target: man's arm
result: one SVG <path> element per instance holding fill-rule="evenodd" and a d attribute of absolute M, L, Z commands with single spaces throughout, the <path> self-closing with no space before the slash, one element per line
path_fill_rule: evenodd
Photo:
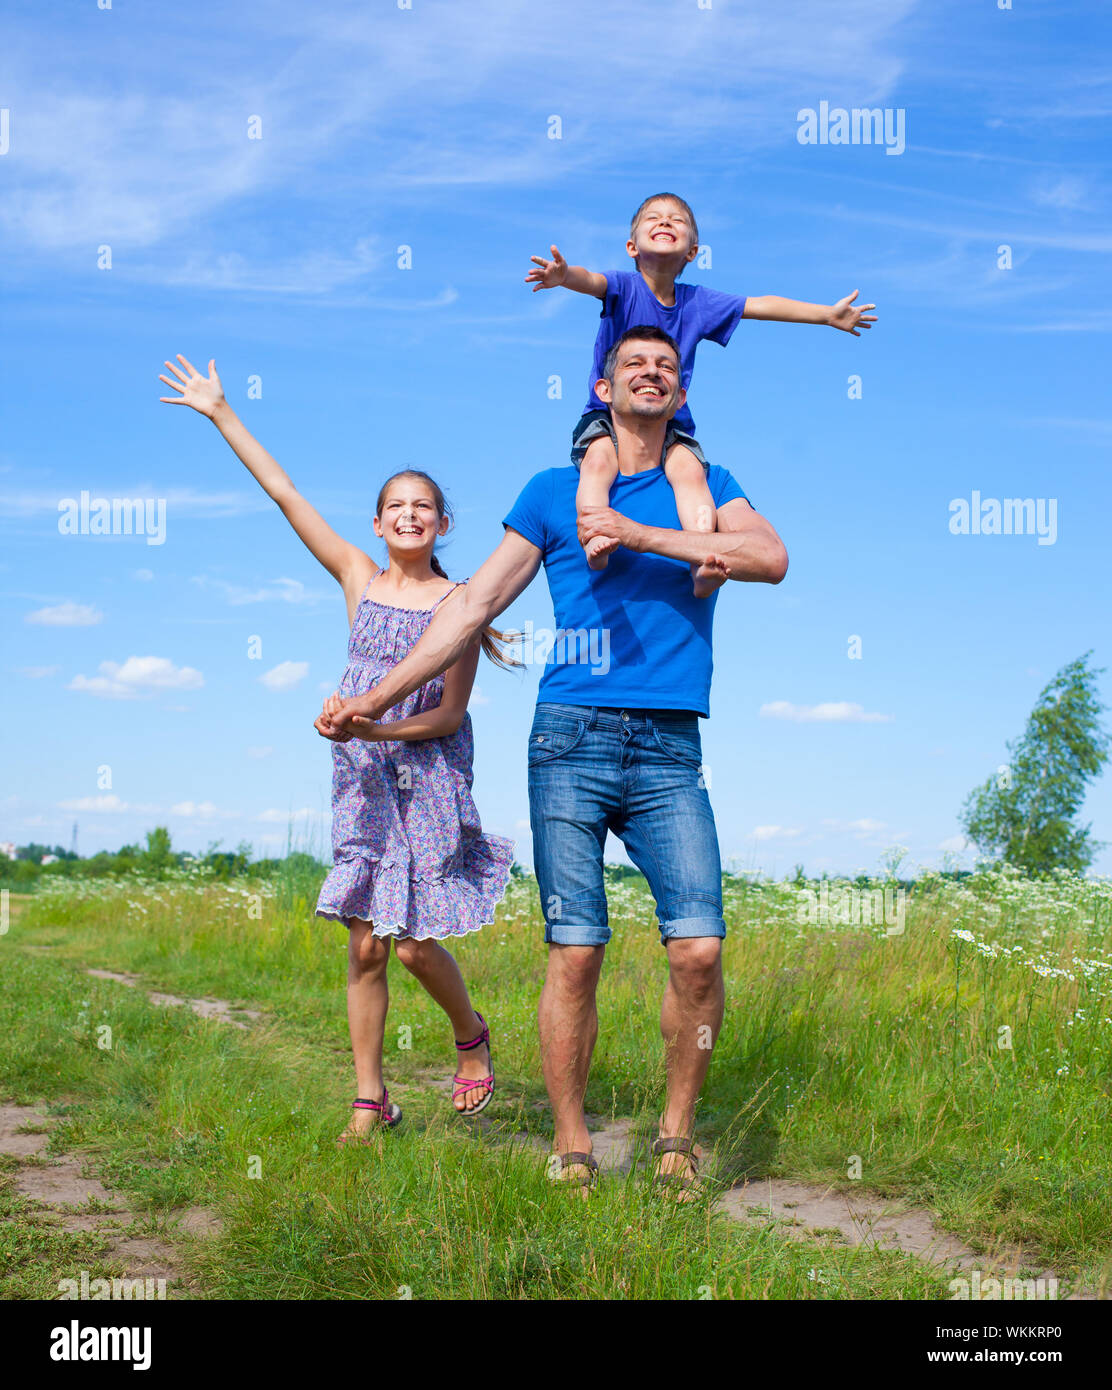
<path fill-rule="evenodd" d="M 454 664 L 483 629 L 526 589 L 540 567 L 543 552 L 519 533 L 508 528 L 500 544 L 467 584 L 460 586 L 441 605 L 413 650 L 367 694 L 347 702 L 330 718 L 334 728 L 341 729 L 357 714 L 375 720 L 405 697 Z"/>
<path fill-rule="evenodd" d="M 794 300 L 778 296 L 763 296 L 747 297 L 742 317 L 748 319 L 813 324 L 831 326 L 850 333 L 854 336 L 860 336 L 858 328 L 869 329 L 877 319 L 876 315 L 867 315 L 866 310 L 875 309 L 876 304 L 852 305 L 859 292 L 855 290 L 832 306 Z"/>
<path fill-rule="evenodd" d="M 787 572 L 788 558 L 786 548 L 772 525 L 741 498 L 728 502 L 718 509 L 718 530 L 710 534 L 641 525 L 610 508 L 587 508 L 580 515 L 578 532 L 581 544 L 597 535 L 615 536 L 621 545 L 638 552 L 654 553 L 690 563 L 702 564 L 713 554 L 725 560 L 733 580 L 779 584 Z"/>

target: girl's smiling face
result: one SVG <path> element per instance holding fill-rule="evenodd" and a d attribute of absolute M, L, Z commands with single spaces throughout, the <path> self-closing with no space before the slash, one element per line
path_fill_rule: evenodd
<path fill-rule="evenodd" d="M 424 552 L 431 555 L 436 539 L 447 531 L 450 519 L 440 514 L 436 500 L 427 484 L 415 477 L 402 476 L 392 481 L 378 515 L 374 518 L 373 527 L 376 535 L 384 539 L 389 553 L 414 558 Z"/>

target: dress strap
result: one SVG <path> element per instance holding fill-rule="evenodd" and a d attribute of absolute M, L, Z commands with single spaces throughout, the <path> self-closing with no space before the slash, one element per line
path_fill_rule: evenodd
<path fill-rule="evenodd" d="M 380 566 L 368 582 L 360 598 L 360 604 L 366 598 L 372 584 L 385 572 L 384 567 Z"/>
<path fill-rule="evenodd" d="M 455 590 L 468 582 L 468 579 L 464 579 L 453 584 L 451 588 L 432 606 L 431 613 L 435 613 L 444 600 L 452 594 Z"/>

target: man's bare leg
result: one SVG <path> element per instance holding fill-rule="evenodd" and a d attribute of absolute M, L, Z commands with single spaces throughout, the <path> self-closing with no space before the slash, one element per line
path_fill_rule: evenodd
<path fill-rule="evenodd" d="M 667 1093 L 660 1134 L 665 1137 L 691 1137 L 696 1102 L 709 1066 L 713 1046 L 721 1027 L 724 1011 L 724 986 L 721 962 L 721 939 L 716 937 L 675 938 L 668 941 L 669 975 L 661 1006 L 661 1031 L 665 1046 Z M 684 1175 L 692 1166 L 684 1154 L 672 1153 L 660 1157 L 660 1172 Z"/>
<path fill-rule="evenodd" d="M 539 1002 L 538 1019 L 543 1072 L 554 1120 L 554 1149 L 557 1154 L 592 1151 L 583 1106 L 590 1064 L 598 1030 L 596 990 L 606 947 L 550 944 L 545 982 Z M 582 1165 L 570 1165 L 568 1176 L 588 1176 Z"/>

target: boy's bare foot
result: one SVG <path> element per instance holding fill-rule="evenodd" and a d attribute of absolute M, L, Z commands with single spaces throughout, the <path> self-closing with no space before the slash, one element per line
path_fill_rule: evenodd
<path fill-rule="evenodd" d="M 619 541 L 613 537 L 597 536 L 586 542 L 585 550 L 588 564 L 592 570 L 601 570 L 607 567 L 609 555 L 619 547 Z"/>
<path fill-rule="evenodd" d="M 711 554 L 694 572 L 694 594 L 698 597 L 707 597 L 729 579 L 729 566 L 720 556 Z"/>

